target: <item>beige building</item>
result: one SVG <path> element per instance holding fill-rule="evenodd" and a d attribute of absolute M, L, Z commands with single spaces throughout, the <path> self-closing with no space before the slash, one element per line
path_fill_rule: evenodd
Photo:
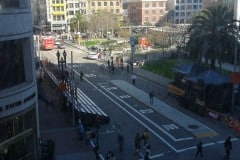
<path fill-rule="evenodd" d="M 113 13 L 114 14 L 122 14 L 123 10 L 122 12 L 122 0 L 87 0 L 87 4 L 86 8 L 87 12 L 88 15 L 93 14 L 97 12 L 102 10 Z"/>
<path fill-rule="evenodd" d="M 166 4 L 167 0 L 128 0 L 128 17 L 131 25 L 156 25 L 166 13 Z"/>

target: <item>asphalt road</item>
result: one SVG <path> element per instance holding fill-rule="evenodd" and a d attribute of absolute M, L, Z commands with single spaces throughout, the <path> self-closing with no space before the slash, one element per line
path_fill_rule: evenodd
<path fill-rule="evenodd" d="M 195 145 L 200 141 L 202 141 L 204 145 L 204 159 L 222 159 L 223 155 L 224 155 L 223 142 L 227 135 L 232 133 L 228 128 L 224 128 L 217 123 L 184 110 L 181 108 L 180 110 L 193 117 L 212 128 L 217 132 L 217 135 L 213 137 L 212 136 L 200 138 L 193 135 L 164 115 L 158 112 L 149 105 L 144 104 L 134 97 L 130 95 L 114 85 L 113 85 L 112 80 L 123 80 L 131 83 L 130 75 L 119 69 L 113 75 L 105 68 L 98 67 L 103 63 L 102 61 L 90 60 L 85 59 L 86 53 L 70 46 L 66 47 L 67 55 L 67 62 L 70 68 L 71 66 L 71 58 L 70 54 L 72 50 L 73 56 L 72 60 L 74 65 L 72 66 L 75 72 L 75 81 L 86 96 L 111 117 L 110 124 L 102 125 L 99 131 L 99 141 L 101 156 L 100 156 L 102 160 L 108 150 L 113 150 L 117 156 L 118 159 L 127 160 L 142 159 L 145 152 L 145 150 L 141 148 L 141 154 L 137 157 L 134 152 L 134 137 L 137 132 L 142 133 L 145 127 L 150 131 L 150 139 L 149 143 L 151 146 L 151 159 L 182 160 L 194 159 L 196 150 Z M 177 106 L 176 101 L 172 98 L 167 96 L 166 88 L 157 85 L 138 77 L 136 85 L 139 88 L 147 92 L 154 89 L 159 92 L 155 92 L 157 97 L 162 100 L 173 106 Z M 57 63 L 56 50 L 46 51 L 41 52 L 44 60 L 44 58 L 48 58 L 51 62 Z M 118 132 L 124 135 L 124 152 L 119 152 L 117 141 Z M 238 139 L 234 137 L 233 142 L 234 149 L 232 155 L 232 160 L 238 160 L 239 158 L 236 148 L 240 147 Z M 84 81 L 79 82 L 79 72 L 84 71 Z"/>

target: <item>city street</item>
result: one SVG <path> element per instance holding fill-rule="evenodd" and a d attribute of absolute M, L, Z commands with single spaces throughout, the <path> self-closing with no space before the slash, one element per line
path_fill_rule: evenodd
<path fill-rule="evenodd" d="M 226 137 L 231 134 L 233 143 L 232 160 L 238 160 L 237 148 L 240 147 L 239 140 L 230 129 L 220 123 L 208 118 L 197 115 L 180 107 L 174 98 L 167 95 L 167 89 L 162 85 L 157 84 L 147 80 L 142 77 L 137 77 L 135 86 L 132 85 L 131 74 L 126 72 L 126 69 L 122 70 L 116 67 L 116 74 L 109 73 L 108 69 L 99 67 L 103 64 L 106 65 L 103 60 L 89 60 L 85 58 L 87 54 L 84 49 L 80 50 L 78 48 L 68 45 L 66 49 L 67 55 L 66 59 L 69 70 L 73 69 L 74 73 L 74 81 L 77 85 L 79 91 L 83 97 L 87 97 L 85 102 L 91 103 L 102 109 L 110 118 L 110 123 L 102 125 L 98 130 L 99 136 L 100 159 L 104 159 L 106 152 L 112 150 L 118 159 L 126 160 L 142 159 L 146 151 L 141 147 L 140 155 L 135 155 L 134 144 L 134 137 L 138 131 L 141 135 L 146 127 L 150 133 L 150 139 L 148 143 L 151 147 L 150 159 L 177 160 L 175 159 L 183 160 L 194 159 L 196 151 L 196 144 L 201 140 L 204 148 L 203 151 L 204 159 L 222 159 L 224 155 L 224 149 L 223 144 Z M 90 149 L 86 149 L 83 144 L 78 142 L 75 134 L 68 134 L 73 137 L 64 141 L 65 135 L 61 132 L 64 143 L 74 143 L 78 148 L 73 151 L 69 151 L 63 143 L 58 142 L 56 142 L 56 159 L 63 159 L 64 156 L 71 154 L 73 159 L 77 159 L 82 156 L 78 152 L 90 154 L 94 158 L 94 152 Z M 41 51 L 42 59 L 47 59 L 57 65 L 56 49 L 49 51 Z M 119 151 L 117 137 L 120 132 L 124 137 L 124 148 L 122 152 Z M 153 90 L 155 93 L 154 102 L 150 105 L 148 93 Z M 73 131 L 75 126 L 71 126 L 71 123 L 67 123 L 65 127 Z M 84 72 L 84 80 L 80 82 L 80 71 Z M 45 130 L 42 135 L 44 138 L 48 138 L 49 133 Z M 69 118 L 71 122 L 71 113 L 67 113 Z M 59 50 L 62 56 L 63 50 Z M 56 113 L 51 112 L 52 116 Z M 73 56 L 71 59 L 71 50 Z M 54 138 L 53 134 L 50 138 Z M 93 138 L 92 142 L 96 141 Z M 62 144 L 60 147 L 58 143 Z"/>

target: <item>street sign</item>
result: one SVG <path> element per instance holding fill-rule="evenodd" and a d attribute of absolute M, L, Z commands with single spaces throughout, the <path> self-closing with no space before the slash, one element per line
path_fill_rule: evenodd
<path fill-rule="evenodd" d="M 130 38 L 130 42 L 131 46 L 134 46 L 135 45 L 135 41 L 134 37 L 131 36 Z"/>

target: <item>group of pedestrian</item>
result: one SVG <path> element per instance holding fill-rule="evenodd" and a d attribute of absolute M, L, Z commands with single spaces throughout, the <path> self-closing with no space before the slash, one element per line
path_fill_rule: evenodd
<path fill-rule="evenodd" d="M 224 159 L 225 160 L 229 160 L 230 156 L 230 152 L 232 149 L 232 147 L 231 136 L 228 136 L 224 143 L 225 154 Z M 196 160 L 198 158 L 199 156 L 201 160 L 203 157 L 203 146 L 201 141 L 199 141 L 196 147 L 197 151 L 195 157 Z"/>
<path fill-rule="evenodd" d="M 140 153 L 141 145 L 145 151 L 144 160 L 148 160 L 149 159 L 150 153 L 151 145 L 149 145 L 150 134 L 147 128 L 145 128 L 142 134 L 142 135 L 138 132 L 136 133 L 134 141 L 135 147 L 135 152 L 138 156 Z"/>

